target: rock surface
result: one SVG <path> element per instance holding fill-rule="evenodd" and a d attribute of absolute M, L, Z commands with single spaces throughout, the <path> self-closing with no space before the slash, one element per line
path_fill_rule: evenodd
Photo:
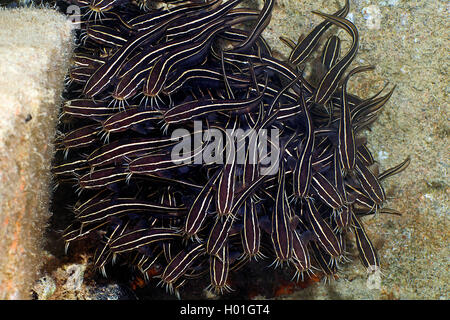
<path fill-rule="evenodd" d="M 363 266 L 359 263 L 355 246 L 347 248 L 354 261 L 341 266 L 338 280 L 328 284 L 314 282 L 305 289 L 288 286 L 279 291 L 278 299 L 449 299 L 449 257 L 449 181 L 447 173 L 449 165 L 448 76 L 448 52 L 450 33 L 448 14 L 449 9 L 447 1 L 390 0 L 386 1 L 370 0 L 350 0 L 351 9 L 347 18 L 354 22 L 360 31 L 360 49 L 353 65 L 375 64 L 376 71 L 359 75 L 351 80 L 349 91 L 364 97 L 370 96 L 382 88 L 387 81 L 397 86 L 393 95 L 371 130 L 364 133 L 367 137 L 370 149 L 378 162 L 382 171 L 399 163 L 410 154 L 411 163 L 407 170 L 387 180 L 384 184 L 389 200 L 386 206 L 402 212 L 402 216 L 385 215 L 381 214 L 363 219 L 367 230 L 380 255 L 382 273 L 368 277 Z M 279 41 L 279 36 L 285 36 L 296 41 L 301 34 L 306 34 L 322 20 L 310 11 L 316 10 L 328 13 L 335 12 L 344 1 L 306 0 L 277 0 L 270 25 L 266 28 L 264 35 L 279 57 L 288 56 L 290 49 Z M 71 275 L 66 272 L 73 263 L 89 264 L 87 258 L 67 258 L 56 268 L 52 257 L 48 274 L 56 279 L 56 293 L 48 296 L 54 286 L 53 282 L 46 280 L 49 286 L 38 298 L 63 299 L 100 299 L 106 296 L 91 294 L 93 271 L 87 267 L 82 288 L 71 292 L 62 289 Z M 342 51 L 347 49 L 350 42 L 345 32 L 339 32 L 344 41 Z M 254 0 L 246 0 L 244 6 L 257 6 Z M 113 293 L 107 297 L 120 297 Z M 256 295 L 255 299 L 267 297 Z M 257 3 L 262 8 L 262 0 Z"/>
<path fill-rule="evenodd" d="M 64 16 L 50 9 L 16 9 L 0 11 L 0 201 L 0 299 L 26 299 L 30 297 L 32 285 L 37 278 L 39 270 L 43 263 L 43 235 L 50 215 L 48 207 L 51 191 L 49 168 L 53 153 L 53 140 L 59 109 L 61 93 L 71 51 L 72 36 L 71 27 Z"/>

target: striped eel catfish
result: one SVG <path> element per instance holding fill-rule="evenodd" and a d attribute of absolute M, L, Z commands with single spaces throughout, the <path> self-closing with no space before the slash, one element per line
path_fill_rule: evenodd
<path fill-rule="evenodd" d="M 260 0 L 257 7 L 247 8 L 247 0 L 62 0 L 80 7 L 76 47 L 67 78 L 59 121 L 52 172 L 55 183 L 54 200 L 67 206 L 54 206 L 54 220 L 66 222 L 60 237 L 69 255 L 85 252 L 100 273 L 112 278 L 119 274 L 121 283 L 128 283 L 139 297 L 158 296 L 151 287 L 160 286 L 180 298 L 200 298 L 205 293 L 245 299 L 261 294 L 270 297 L 286 288 L 273 280 L 288 277 L 303 287 L 321 278 L 332 282 L 343 264 L 349 262 L 348 247 L 357 250 L 364 269 L 371 274 L 383 269 L 382 257 L 369 237 L 373 232 L 364 225 L 364 216 L 387 212 L 393 218 L 401 212 L 386 206 L 385 181 L 406 169 L 412 160 L 408 156 L 402 163 L 386 169 L 373 157 L 366 131 L 387 105 L 396 88 L 378 90 L 373 96 L 361 97 L 351 93 L 350 83 L 358 72 L 373 70 L 372 66 L 349 66 L 358 62 L 359 33 L 355 24 L 346 17 L 351 8 L 348 0 L 329 12 L 312 12 L 323 20 L 296 42 L 285 36 L 280 38 L 291 52 L 285 57 L 275 51 L 264 37 L 273 15 L 279 14 L 279 0 Z M 350 40 L 347 47 L 337 31 L 343 31 Z M 53 227 L 60 229 L 59 221 Z"/>

